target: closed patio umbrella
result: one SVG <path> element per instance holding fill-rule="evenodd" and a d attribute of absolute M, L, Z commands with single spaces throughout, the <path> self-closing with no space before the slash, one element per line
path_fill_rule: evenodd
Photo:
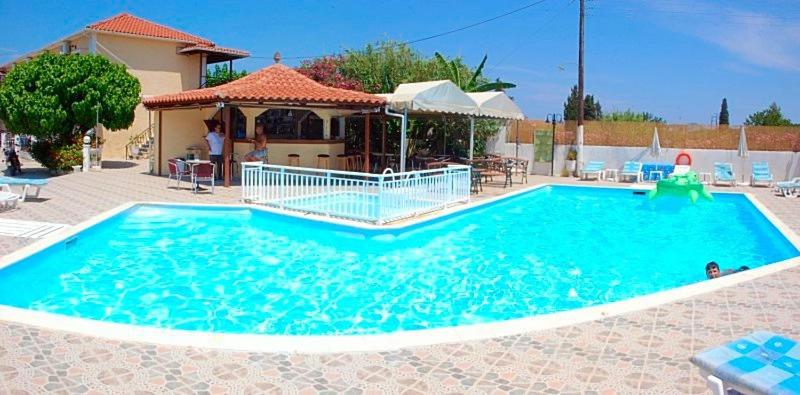
<path fill-rule="evenodd" d="M 652 142 L 650 148 L 650 152 L 652 156 L 659 157 L 661 152 L 661 149 L 659 137 L 657 128 L 654 128 L 654 133 Z"/>
<path fill-rule="evenodd" d="M 737 154 L 741 158 L 741 163 L 742 167 L 740 172 L 742 179 L 742 183 L 746 182 L 745 181 L 745 174 L 746 170 L 745 165 L 746 161 L 744 158 L 748 157 L 749 154 L 747 144 L 745 127 L 741 125 L 740 129 L 739 138 L 738 150 Z"/>
<path fill-rule="evenodd" d="M 739 134 L 738 155 L 740 157 L 745 158 L 749 155 L 748 150 L 747 144 L 745 127 L 741 125 Z"/>

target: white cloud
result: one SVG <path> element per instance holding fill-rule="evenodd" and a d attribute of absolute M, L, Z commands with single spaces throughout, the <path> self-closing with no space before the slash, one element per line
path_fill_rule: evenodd
<path fill-rule="evenodd" d="M 796 71 L 800 71 L 800 22 L 790 19 L 759 12 L 745 10 L 718 3 L 712 4 L 704 1 L 692 0 L 679 0 L 671 2 L 651 1 L 644 2 L 657 12 L 659 22 L 674 30 L 692 35 L 718 46 L 751 64 L 769 68 Z"/>

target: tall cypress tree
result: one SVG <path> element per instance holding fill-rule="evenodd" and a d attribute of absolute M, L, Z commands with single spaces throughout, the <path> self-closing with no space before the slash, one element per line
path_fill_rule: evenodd
<path fill-rule="evenodd" d="M 719 116 L 719 124 L 722 125 L 729 125 L 729 116 L 727 100 L 726 98 L 723 98 L 721 106 L 721 108 Z"/>
<path fill-rule="evenodd" d="M 594 95 L 586 95 L 584 98 L 584 120 L 600 120 L 602 117 L 602 110 L 600 102 L 595 100 Z M 577 85 L 572 87 L 572 88 L 567 100 L 564 104 L 564 114 L 563 116 L 565 120 L 576 120 L 578 113 L 578 104 L 579 98 L 577 89 Z"/>

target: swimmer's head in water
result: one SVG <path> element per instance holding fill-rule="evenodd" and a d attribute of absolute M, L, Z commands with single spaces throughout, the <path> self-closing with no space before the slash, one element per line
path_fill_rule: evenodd
<path fill-rule="evenodd" d="M 709 279 L 718 278 L 722 275 L 720 271 L 719 266 L 716 262 L 712 261 L 707 264 L 705 268 L 707 276 Z"/>

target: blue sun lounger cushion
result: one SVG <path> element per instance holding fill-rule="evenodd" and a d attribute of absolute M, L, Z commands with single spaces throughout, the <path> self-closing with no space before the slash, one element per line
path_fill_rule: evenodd
<path fill-rule="evenodd" d="M 48 179 L 19 178 L 14 177 L 0 176 L 0 190 L 2 190 L 11 193 L 11 186 L 13 185 L 17 186 L 22 184 L 23 189 L 20 200 L 24 202 L 28 195 L 28 191 L 31 187 L 35 188 L 35 192 L 32 197 L 38 197 L 41 188 L 48 183 Z"/>
<path fill-rule="evenodd" d="M 17 185 L 27 185 L 42 186 L 47 184 L 49 180 L 45 179 L 23 178 L 10 177 L 4 176 L 0 176 L 0 184 Z"/>
<path fill-rule="evenodd" d="M 749 335 L 731 342 L 725 345 L 705 350 L 691 358 L 692 362 L 700 368 L 704 375 L 710 375 L 717 378 L 724 390 L 731 388 L 740 392 L 760 394 L 800 394 L 800 345 L 795 341 L 781 335 L 764 331 L 757 331 Z"/>

